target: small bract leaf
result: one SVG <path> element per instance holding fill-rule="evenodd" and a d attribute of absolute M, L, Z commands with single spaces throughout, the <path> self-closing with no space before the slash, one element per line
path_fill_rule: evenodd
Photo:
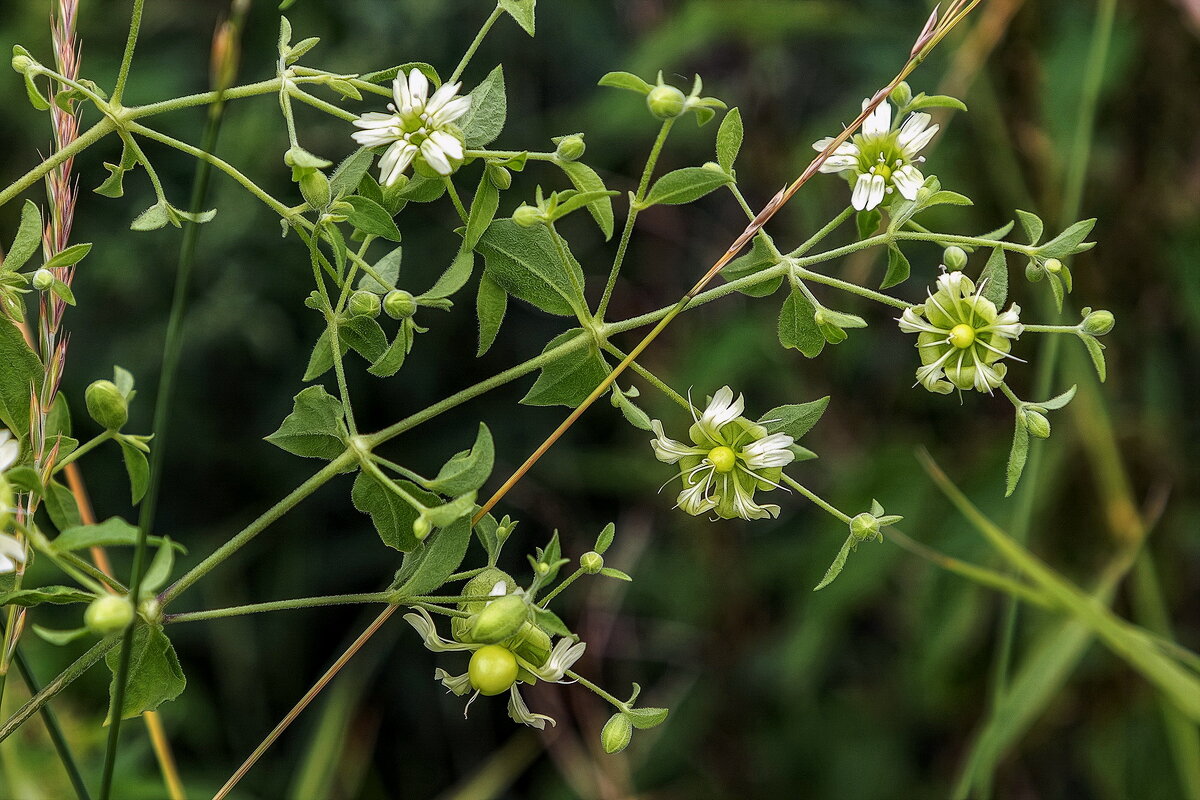
<path fill-rule="evenodd" d="M 731 171 L 734 163 L 740 151 L 744 135 L 742 118 L 739 109 L 735 107 L 728 111 L 719 127 L 716 139 L 716 148 L 718 164 L 727 171 Z"/>
<path fill-rule="evenodd" d="M 475 443 L 469 451 L 464 451 L 455 455 L 443 466 L 434 480 L 429 483 L 429 489 L 445 495 L 457 496 L 479 489 L 490 475 L 494 460 L 494 446 L 492 436 L 486 425 L 481 422 Z"/>
<path fill-rule="evenodd" d="M 690 203 L 731 182 L 732 178 L 726 172 L 700 167 L 688 167 L 667 173 L 657 180 L 640 206 L 645 208 L 658 204 L 666 204 L 670 205 Z"/>
<path fill-rule="evenodd" d="M 279 429 L 265 438 L 269 442 L 291 453 L 305 457 L 332 459 L 340 455 L 345 449 L 344 438 L 345 432 L 341 402 L 327 393 L 323 386 L 312 386 L 301 391 L 294 398 L 293 412 L 285 418 Z"/>

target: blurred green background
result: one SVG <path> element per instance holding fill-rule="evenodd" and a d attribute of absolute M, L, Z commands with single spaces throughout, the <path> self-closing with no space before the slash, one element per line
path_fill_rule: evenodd
<path fill-rule="evenodd" d="M 775 523 L 708 522 L 671 510 L 672 494 L 654 492 L 671 471 L 654 460 L 645 437 L 601 402 L 502 503 L 522 523 L 505 556 L 521 580 L 525 553 L 559 529 L 568 556 L 579 556 L 609 520 L 619 532 L 607 562 L 636 576 L 632 586 L 593 580 L 568 593 L 560 610 L 590 644 L 580 669 L 622 696 L 639 680 L 645 704 L 671 706 L 671 719 L 613 758 L 600 753 L 597 736 L 609 710 L 582 688 L 540 685 L 526 694 L 530 707 L 560 720 L 544 735 L 513 726 L 499 701 L 474 703 L 470 716 L 431 679 L 435 662 L 401 621 L 393 621 L 240 784 L 236 798 L 594 797 L 895 799 L 947 796 L 986 712 L 1006 602 L 889 544 L 862 546 L 833 586 L 811 593 L 846 534 L 839 523 L 793 495 Z M 1195 459 L 1200 401 L 1200 137 L 1200 12 L 1191 1 L 1119 2 L 1103 73 L 1079 217 L 1097 217 L 1096 249 L 1075 259 L 1075 303 L 1114 311 L 1103 399 L 1133 498 L 1155 521 L 1148 545 L 1180 643 L 1200 646 L 1200 472 Z M 920 445 L 1002 526 L 1031 500 L 1033 549 L 1085 587 L 1115 553 L 1110 492 L 1094 457 L 1099 405 L 1057 414 L 1040 472 L 1025 476 L 1033 498 L 1002 499 L 1013 412 L 1003 397 L 939 397 L 912 388 L 913 344 L 880 309 L 824 291 L 821 298 L 872 323 L 814 361 L 780 348 L 774 333 L 780 295 L 758 301 L 736 295 L 681 317 L 643 361 L 677 388 L 744 390 L 752 411 L 831 395 L 830 411 L 804 442 L 823 457 L 790 472 L 851 514 L 878 498 L 914 538 L 963 558 L 997 566 L 989 549 L 938 493 L 913 457 Z M 756 208 L 809 162 L 811 141 L 835 131 L 902 62 L 929 9 L 896 0 L 541 1 L 535 41 L 503 19 L 464 76 L 469 87 L 503 61 L 509 94 L 508 126 L 496 146 L 549 150 L 549 136 L 586 131 L 586 161 L 622 192 L 633 188 L 656 128 L 636 95 L 595 87 L 605 71 L 663 72 L 680 86 L 700 72 L 707 91 L 740 108 L 747 124 L 738 182 Z M 313 466 L 261 441 L 287 413 L 322 320 L 300 304 L 312 287 L 306 254 L 294 237 L 281 241 L 276 217 L 219 175 L 209 199 L 220 215 L 203 230 L 157 528 L 188 545 L 193 564 L 309 475 Z M 1076 0 L 991 0 L 916 73 L 913 90 L 958 92 L 972 112 L 946 117 L 927 170 L 977 203 L 935 217 L 942 229 L 978 234 L 1029 208 L 1061 230 L 1064 202 L 1098 4 Z M 291 612 L 172 626 L 189 689 L 161 712 L 190 793 L 210 795 L 365 623 L 368 612 L 351 608 Z M 91 193 L 119 154 L 113 139 L 76 160 L 82 186 L 74 239 L 97 245 L 77 275 L 65 391 L 78 406 L 84 386 L 122 364 L 142 387 L 129 430 L 148 429 L 179 239 L 175 228 L 133 235 L 127 223 L 154 199 L 142 173 L 130 173 L 121 202 Z M 995 775 L 996 798 L 1184 798 L 1152 689 L 1106 650 L 1093 646 Z M 399 564 L 349 502 L 348 478 L 330 484 L 191 591 L 176 611 L 379 588 Z M 297 37 L 322 36 L 307 64 L 356 73 L 418 59 L 449 73 L 491 7 L 481 0 L 300 0 L 289 13 Z M 472 283 L 448 315 L 428 313 L 410 361 L 396 378 L 380 382 L 356 368 L 350 382 L 361 427 L 374 430 L 536 353 L 565 323 L 515 302 L 494 349 L 476 360 Z M 745 219 L 729 195 L 715 194 L 692 206 L 656 208 L 644 215 L 610 318 L 630 317 L 675 300 L 741 229 Z M 532 379 L 523 379 L 403 436 L 387 448 L 394 459 L 425 473 L 471 442 L 480 419 L 497 435 L 496 486 L 562 417 L 562 409 L 515 406 Z M 227 2 L 150 2 L 126 101 L 140 103 L 207 88 L 209 37 Z M 218 151 L 275 194 L 300 200 L 281 161 L 287 138 L 273 98 L 231 103 Z M 453 210 L 446 201 L 405 211 L 403 287 L 426 288 L 457 249 Z M 23 174 L 48 147 L 47 118 L 28 107 L 18 75 L 0 80 L 0 186 Z M 69 790 L 36 722 L 0 747 L 0 795 L 57 798 Z M 108 673 L 96 668 L 54 703 L 90 774 L 99 774 Z M 127 2 L 81 0 L 84 75 L 110 87 L 126 29 Z M 769 226 L 780 246 L 794 247 L 847 202 L 841 181 L 817 178 Z M 0 39 L 49 62 L 48 0 L 0 2 Z M 142 726 L 128 723 L 117 779 L 121 798 L 164 796 Z M 244 37 L 241 80 L 273 76 L 278 10 L 254 1 Z M 88 459 L 84 470 L 99 516 L 129 515 L 127 489 L 115 447 Z M 348 127 L 300 106 L 301 142 L 333 159 L 351 150 Z M 661 160 L 662 170 L 710 161 L 716 123 L 700 129 L 684 121 Z M 571 242 L 597 294 L 612 254 L 588 220 L 572 220 Z M 177 205 L 186 203 L 194 165 L 171 150 L 147 149 Z M 533 166 L 502 199 L 502 215 L 542 186 L 565 188 L 558 170 Z M 1065 341 L 1054 391 L 1092 381 L 1078 342 Z M 938 250 L 912 248 L 914 279 L 897 291 L 915 300 L 937 272 Z M 1014 656 L 1018 664 L 1055 616 L 1022 608 Z M 77 655 L 26 637 L 37 674 L 45 680 Z M 837 274 L 876 284 L 885 265 L 876 253 L 826 266 Z M 198 143 L 205 116 L 199 109 L 156 119 L 170 134 Z M 1045 286 L 1016 281 L 1012 298 L 1043 322 Z M 643 386 L 647 409 L 681 431 L 680 410 Z M 1027 397 L 1037 366 L 1014 365 L 1013 384 Z M 44 624 L 70 628 L 76 611 L 53 610 Z M 1039 339 L 1028 336 L 1015 352 L 1037 362 Z M 0 210 L 0 231 L 14 230 L 18 204 Z M 1115 604 L 1127 616 L 1137 605 L 1123 589 Z"/>

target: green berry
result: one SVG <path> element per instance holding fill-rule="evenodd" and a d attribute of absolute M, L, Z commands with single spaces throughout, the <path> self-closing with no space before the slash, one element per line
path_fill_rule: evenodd
<path fill-rule="evenodd" d="M 483 695 L 491 696 L 503 693 L 515 684 L 518 674 L 518 664 L 516 658 L 510 650 L 492 643 L 475 651 L 469 661 L 468 674 L 471 685 Z"/>
<path fill-rule="evenodd" d="M 91 418 L 107 430 L 120 430 L 128 420 L 128 402 L 117 386 L 113 382 L 106 380 L 97 380 L 87 387 L 85 394 L 85 401 L 88 412 Z"/>

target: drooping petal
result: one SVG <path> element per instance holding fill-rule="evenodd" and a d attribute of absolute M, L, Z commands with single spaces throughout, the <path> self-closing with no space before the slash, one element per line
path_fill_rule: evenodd
<path fill-rule="evenodd" d="M 790 448 L 794 443 L 793 437 L 783 433 L 776 433 L 742 447 L 741 457 L 750 470 L 766 468 L 781 467 L 791 463 L 795 457 Z"/>
<path fill-rule="evenodd" d="M 894 171 L 892 177 L 893 183 L 901 195 L 908 200 L 915 200 L 918 191 L 924 183 L 924 176 L 917 168 L 911 165 L 906 165 Z"/>
<path fill-rule="evenodd" d="M 891 125 L 891 105 L 885 100 L 878 105 L 864 121 L 862 125 L 862 134 L 866 137 L 873 137 L 886 135 L 890 131 Z M 866 99 L 863 103 L 863 109 L 869 104 L 870 100 Z"/>
<path fill-rule="evenodd" d="M 689 455 L 702 455 L 706 452 L 699 448 L 691 447 L 666 436 L 661 421 L 652 419 L 651 426 L 657 438 L 651 440 L 651 444 L 657 458 L 664 463 L 672 464 Z"/>
<path fill-rule="evenodd" d="M 508 713 L 511 719 L 519 723 L 541 730 L 545 730 L 545 723 L 548 722 L 552 725 L 556 725 L 556 721 L 550 716 L 530 712 L 518 690 L 515 683 L 510 690 L 510 699 L 508 705 Z"/>
<path fill-rule="evenodd" d="M 727 482 L 733 493 L 732 503 L 734 511 L 738 516 L 746 520 L 763 519 L 777 516 L 780 510 L 778 505 L 760 505 L 754 502 L 752 490 L 742 486 L 741 481 L 735 479 Z"/>
<path fill-rule="evenodd" d="M 713 469 L 709 468 L 707 472 L 698 477 L 692 476 L 693 483 L 689 483 L 689 479 L 685 478 L 685 488 L 680 493 L 677 499 L 677 504 L 684 512 L 694 516 L 699 516 L 711 510 L 717 506 L 717 501 L 713 499 L 709 491 L 712 483 Z"/>
<path fill-rule="evenodd" d="M 1017 339 L 1024 331 L 1024 326 L 1019 322 L 1020 306 L 1014 303 L 1009 310 L 998 315 L 996 322 L 984 329 L 1009 339 Z"/>
<path fill-rule="evenodd" d="M 422 608 L 418 608 L 414 611 L 404 615 L 404 619 L 415 629 L 422 638 L 426 648 L 434 652 L 443 652 L 472 650 L 477 647 L 443 639 L 438 634 L 433 621 L 428 612 Z"/>
<path fill-rule="evenodd" d="M 456 676 L 452 675 L 442 668 L 436 668 L 434 676 L 436 680 L 440 681 L 447 690 L 458 696 L 463 696 L 470 693 L 473 689 L 470 683 L 469 674 L 465 673 Z"/>
<path fill-rule="evenodd" d="M 867 173 L 860 173 L 857 178 L 852 193 L 851 204 L 857 211 L 868 210 L 868 202 L 870 194 L 871 180 L 872 176 Z"/>
<path fill-rule="evenodd" d="M 906 308 L 898 321 L 901 331 L 907 333 L 921 333 L 925 332 L 938 333 L 943 332 L 925 321 L 921 315 L 922 306 Z"/>
<path fill-rule="evenodd" d="M 418 151 L 417 147 L 406 140 L 395 142 L 386 152 L 380 164 L 381 170 L 381 184 L 388 186 L 394 185 L 412 162 Z M 386 160 L 387 168 L 383 167 Z"/>

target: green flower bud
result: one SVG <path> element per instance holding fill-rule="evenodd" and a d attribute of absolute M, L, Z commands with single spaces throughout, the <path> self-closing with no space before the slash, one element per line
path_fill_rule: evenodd
<path fill-rule="evenodd" d="M 498 645 L 491 644 L 476 650 L 471 657 L 468 667 L 468 674 L 471 685 L 482 694 L 488 696 L 496 695 L 508 690 L 516 681 L 519 668 L 515 657 L 512 652 Z"/>
<path fill-rule="evenodd" d="M 380 314 L 381 308 L 381 302 L 379 297 L 371 291 L 360 290 L 353 293 L 347 305 L 352 316 L 361 316 L 376 317 Z"/>
<path fill-rule="evenodd" d="M 716 172 L 720 173 L 724 173 L 725 169 L 715 162 L 710 161 L 703 164 L 702 168 L 707 170 Z"/>
<path fill-rule="evenodd" d="M 604 559 L 600 554 L 594 551 L 588 551 L 581 556 L 579 561 L 581 569 L 588 574 L 597 574 L 604 568 Z"/>
<path fill-rule="evenodd" d="M 932 195 L 932 191 L 927 187 L 923 186 L 916 192 L 915 202 L 919 204 L 927 202 Z"/>
<path fill-rule="evenodd" d="M 544 562 L 540 562 L 536 564 L 536 571 L 540 576 L 544 576 L 548 574 L 550 570 L 550 565 Z"/>
<path fill-rule="evenodd" d="M 383 307 L 388 316 L 394 319 L 407 319 L 414 315 L 418 306 L 412 294 L 403 290 L 392 290 L 384 297 Z"/>
<path fill-rule="evenodd" d="M 1023 411 L 1024 423 L 1029 433 L 1036 438 L 1046 439 L 1050 437 L 1051 429 L 1049 421 L 1044 415 L 1036 411 L 1026 409 Z"/>
<path fill-rule="evenodd" d="M 22 47 L 19 52 L 14 47 L 14 54 L 10 62 L 14 71 L 22 75 L 37 63 L 24 52 Z"/>
<path fill-rule="evenodd" d="M 682 91 L 672 86 L 660 85 L 651 90 L 647 95 L 646 100 L 648 108 L 655 117 L 665 120 L 676 118 L 683 114 L 686 108 L 686 98 Z"/>
<path fill-rule="evenodd" d="M 120 430 L 128 420 L 128 403 L 125 397 L 113 382 L 106 380 L 98 380 L 89 385 L 85 393 L 85 401 L 88 412 L 92 419 L 107 430 Z"/>
<path fill-rule="evenodd" d="M 1041 281 L 1045 276 L 1045 272 L 1037 264 L 1030 260 L 1025 267 L 1025 275 L 1027 280 L 1034 283 Z"/>
<path fill-rule="evenodd" d="M 632 739 L 632 725 L 627 717 L 622 713 L 618 712 L 607 721 L 601 732 L 601 741 L 604 751 L 609 754 L 617 754 L 626 748 Z"/>
<path fill-rule="evenodd" d="M 486 169 L 489 178 L 495 187 L 501 190 L 506 190 L 511 187 L 512 179 L 510 171 L 504 167 L 489 162 Z"/>
<path fill-rule="evenodd" d="M 859 541 L 864 541 L 878 537 L 880 534 L 880 522 L 875 516 L 866 512 L 857 515 L 850 521 L 849 526 L 851 534 Z"/>
<path fill-rule="evenodd" d="M 1081 324 L 1081 328 L 1084 332 L 1094 336 L 1101 336 L 1107 334 L 1113 329 L 1115 322 L 1113 314 L 1106 310 L 1097 310 L 1087 314 Z"/>
<path fill-rule="evenodd" d="M 1056 258 L 1051 258 L 1046 260 L 1044 265 L 1046 270 L 1051 273 L 1056 274 L 1062 270 L 1063 266 L 1062 262 Z"/>
<path fill-rule="evenodd" d="M 432 530 L 432 524 L 425 514 L 422 513 L 413 523 L 413 531 L 414 535 L 419 541 L 423 540 L 429 535 Z"/>
<path fill-rule="evenodd" d="M 55 278 L 53 274 L 49 269 L 44 268 L 40 268 L 32 275 L 32 284 L 35 289 L 39 291 L 47 291 L 53 286 Z"/>
<path fill-rule="evenodd" d="M 496 584 L 500 582 L 504 582 L 506 593 L 516 590 L 516 583 L 508 574 L 494 567 L 488 567 L 464 584 L 461 593 L 466 596 L 478 596 L 490 594 Z M 472 642 L 471 631 L 473 619 L 454 617 L 451 621 L 451 630 L 455 639 L 462 642 Z M 477 614 L 485 608 L 486 600 L 458 603 L 459 610 L 472 614 Z"/>
<path fill-rule="evenodd" d="M 10 484 L 4 476 L 0 473 L 0 530 L 3 530 L 11 517 L 11 511 L 14 507 L 15 501 L 15 493 Z"/>
<path fill-rule="evenodd" d="M 585 152 L 585 144 L 582 135 L 577 134 L 563 137 L 558 142 L 555 156 L 562 161 L 574 161 L 580 158 Z"/>
<path fill-rule="evenodd" d="M 901 108 L 908 105 L 912 100 L 913 96 L 911 88 L 906 81 L 901 81 L 890 94 L 889 98 L 895 105 Z"/>
<path fill-rule="evenodd" d="M 470 636 L 475 643 L 495 644 L 515 636 L 528 617 L 528 608 L 523 597 L 513 594 L 508 594 L 491 601 L 477 614 L 471 627 Z"/>
<path fill-rule="evenodd" d="M 546 663 L 551 651 L 552 644 L 549 636 L 540 628 L 527 621 L 520 629 L 513 645 L 513 650 L 526 661 L 539 667 Z"/>
<path fill-rule="evenodd" d="M 523 203 L 515 211 L 512 218 L 519 225 L 526 227 L 533 227 L 543 222 L 544 216 L 541 211 L 536 208 Z"/>
<path fill-rule="evenodd" d="M 951 245 L 944 250 L 943 257 L 943 264 L 951 271 L 961 270 L 966 266 L 967 260 L 967 253 L 960 247 Z"/>
<path fill-rule="evenodd" d="M 90 603 L 84 614 L 84 621 L 87 628 L 93 633 L 100 636 L 106 636 L 118 633 L 126 629 L 132 622 L 134 618 L 134 609 L 126 596 L 106 595 L 96 599 Z"/>
<path fill-rule="evenodd" d="M 299 180 L 301 192 L 307 203 L 314 209 L 324 208 L 329 202 L 331 196 L 329 180 L 320 170 L 314 169 L 304 170 Z"/>

